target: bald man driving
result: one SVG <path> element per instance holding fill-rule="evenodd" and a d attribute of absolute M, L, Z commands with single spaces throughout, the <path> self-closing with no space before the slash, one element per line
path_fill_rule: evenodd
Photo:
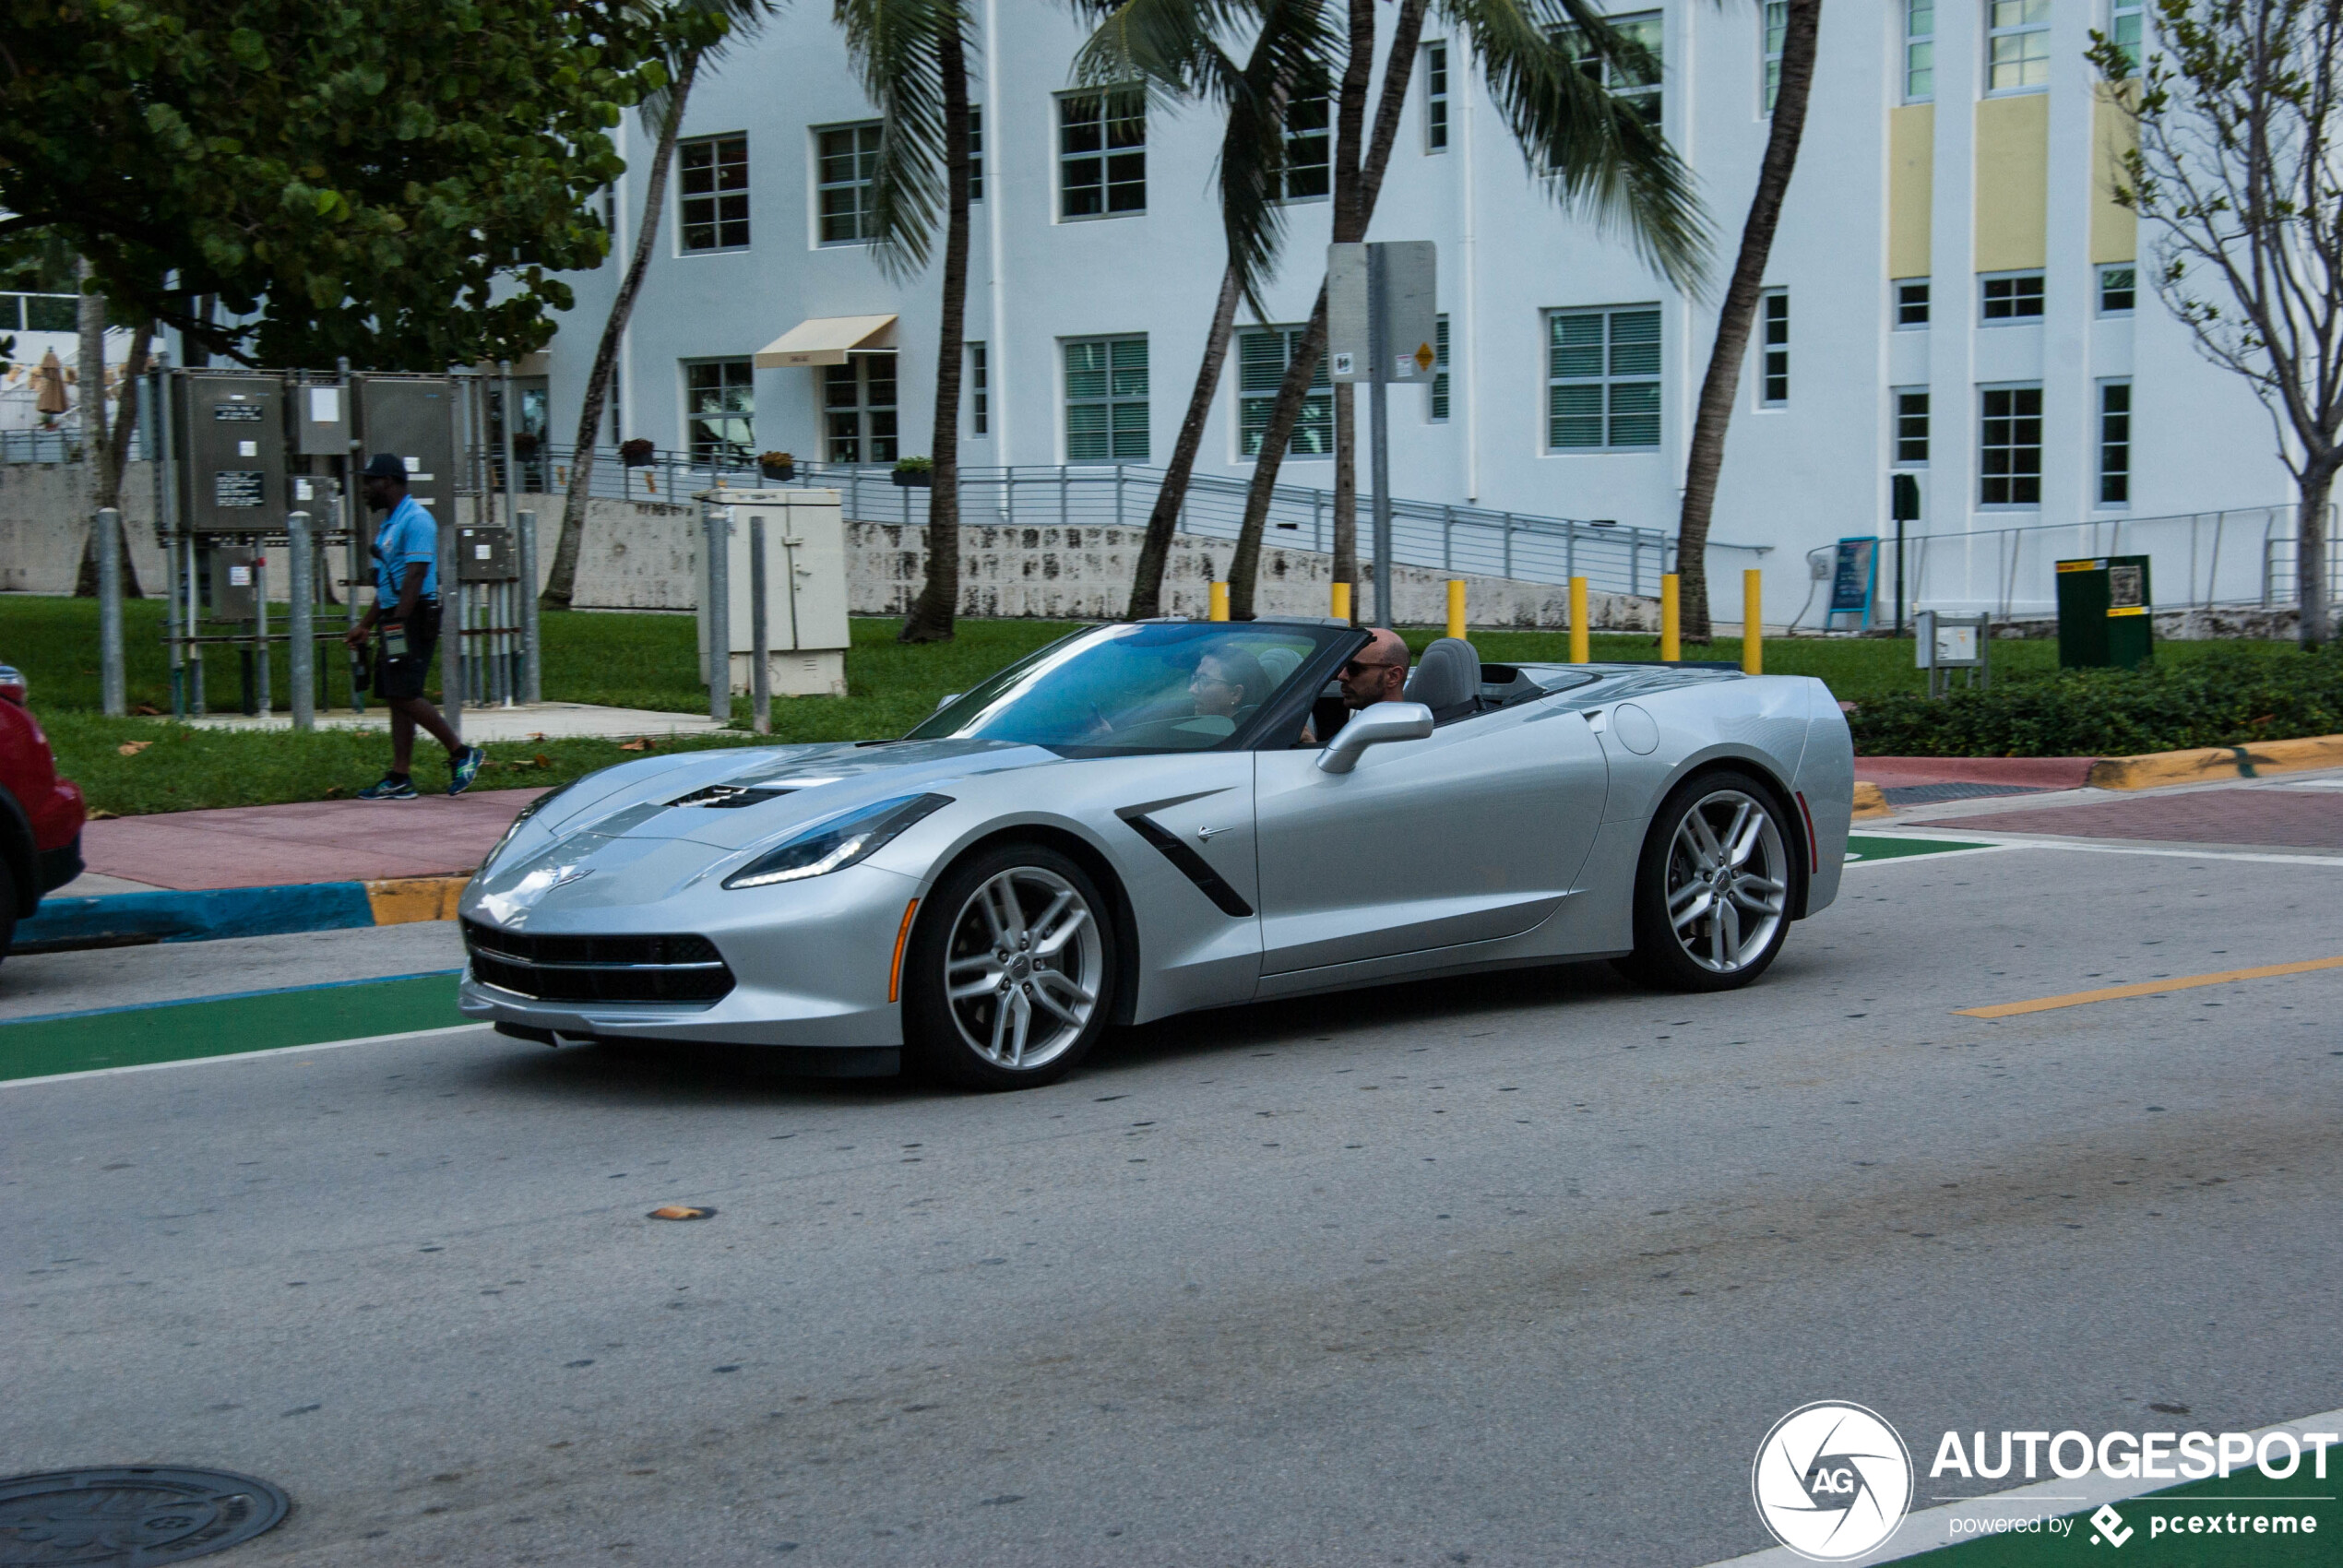
<path fill-rule="evenodd" d="M 1409 660 L 1409 648 L 1396 632 L 1386 628 L 1370 628 L 1370 641 L 1338 671 L 1338 682 L 1345 707 L 1352 712 L 1381 703 L 1401 700 Z M 1301 740 L 1303 744 L 1318 744 L 1314 725 L 1305 725 Z"/>

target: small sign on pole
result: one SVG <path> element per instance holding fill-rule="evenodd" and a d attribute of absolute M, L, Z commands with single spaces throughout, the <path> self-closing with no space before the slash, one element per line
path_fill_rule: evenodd
<path fill-rule="evenodd" d="M 1338 244 L 1328 247 L 1327 287 L 1329 374 L 1335 382 L 1428 382 L 1433 378 L 1437 362 L 1436 244 L 1433 242 L 1387 242 L 1372 244 Z M 1375 350 L 1367 252 L 1377 252 L 1385 331 L 1381 336 L 1391 360 L 1380 378 L 1374 374 Z"/>
<path fill-rule="evenodd" d="M 1835 546 L 1832 594 L 1826 625 L 1841 615 L 1855 617 L 1852 627 L 1833 626 L 1833 629 L 1860 630 L 1870 625 L 1876 587 L 1878 538 L 1873 535 L 1841 538 Z"/>

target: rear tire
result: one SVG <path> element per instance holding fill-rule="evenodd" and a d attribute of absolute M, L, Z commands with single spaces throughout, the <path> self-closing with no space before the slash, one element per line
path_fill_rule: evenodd
<path fill-rule="evenodd" d="M 1743 772 L 1722 771 L 1700 775 L 1671 792 L 1655 816 L 1637 866 L 1634 899 L 1635 952 L 1614 963 L 1623 974 L 1643 984 L 1682 992 L 1719 992 L 1747 985 L 1769 968 L 1787 936 L 1795 893 L 1794 837 L 1785 806 L 1772 787 Z"/>
<path fill-rule="evenodd" d="M 948 870 L 926 898 L 905 957 L 902 998 L 906 1067 L 958 1087 L 985 1090 L 1026 1088 L 1055 1082 L 1081 1063 L 1105 1030 L 1112 1006 L 1117 961 L 1112 908 L 1090 876 L 1072 859 L 1041 844 L 1011 841 L 982 851 Z"/>

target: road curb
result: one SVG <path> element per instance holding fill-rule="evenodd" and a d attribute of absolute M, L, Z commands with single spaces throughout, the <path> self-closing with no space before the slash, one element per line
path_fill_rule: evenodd
<path fill-rule="evenodd" d="M 2343 734 L 2262 742 L 2255 745 L 2184 750 L 2100 760 L 2093 764 L 2087 781 L 2090 787 L 2108 790 L 2133 790 L 2343 766 Z"/>
<path fill-rule="evenodd" d="M 1858 780 L 1853 787 L 1853 816 L 1858 819 L 1889 817 L 1895 813 L 1881 786 L 1873 782 Z"/>
<path fill-rule="evenodd" d="M 25 953 L 268 935 L 453 919 L 468 876 L 446 876 L 364 882 L 343 882 L 241 888 L 158 892 L 45 899 L 35 917 L 18 925 L 12 951 Z"/>

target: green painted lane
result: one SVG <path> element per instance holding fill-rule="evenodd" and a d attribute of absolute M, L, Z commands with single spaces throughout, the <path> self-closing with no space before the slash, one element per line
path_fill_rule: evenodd
<path fill-rule="evenodd" d="M 0 1080 L 229 1055 L 465 1024 L 456 1006 L 460 970 L 374 980 L 345 982 L 41 1017 L 0 1025 Z"/>
<path fill-rule="evenodd" d="M 2095 1523 L 2096 1511 L 2066 1516 L 2063 1533 L 2045 1528 L 1989 1536 L 1908 1559 L 1937 1568 L 2055 1568 L 2059 1565 L 2106 1562 L 2130 1568 L 2293 1568 L 2343 1563 L 2343 1507 L 2337 1507 L 2338 1479 L 2318 1478 L 2307 1455 L 2292 1477 L 2273 1480 L 2250 1463 L 2225 1479 L 2215 1477 L 2112 1503 L 2108 1536 Z M 2013 1505 L 2013 1517 L 2028 1512 Z"/>
<path fill-rule="evenodd" d="M 1992 847 L 1971 841 L 1952 841 L 1870 835 L 1850 835 L 1847 842 L 1847 861 L 1852 863 L 1982 849 Z"/>

